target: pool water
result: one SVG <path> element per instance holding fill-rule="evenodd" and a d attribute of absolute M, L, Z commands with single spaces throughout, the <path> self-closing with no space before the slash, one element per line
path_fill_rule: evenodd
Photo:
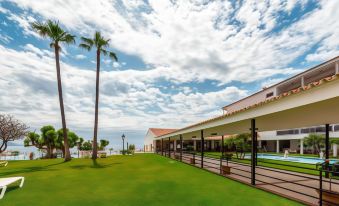
<path fill-rule="evenodd" d="M 309 157 L 293 156 L 289 156 L 286 158 L 283 156 L 267 154 L 258 154 L 258 158 L 267 159 L 284 161 L 295 162 L 310 164 L 324 163 L 324 159 L 317 158 L 313 157 Z M 338 159 L 331 159 L 330 162 L 331 164 L 339 161 Z M 249 159 L 251 156 L 252 155 L 247 155 L 244 157 Z"/>

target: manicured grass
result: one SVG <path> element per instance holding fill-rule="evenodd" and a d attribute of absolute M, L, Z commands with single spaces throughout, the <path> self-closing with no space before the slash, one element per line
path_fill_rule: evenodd
<path fill-rule="evenodd" d="M 50 160 L 20 161 L 13 161 L 5 168 L 0 168 L 0 177 L 23 176 L 27 179 L 23 188 L 10 187 L 5 196 L 0 202 L 1 206 L 40 205 L 47 206 L 60 205 L 176 205 L 259 205 L 263 206 L 267 205 L 300 205 L 297 203 L 280 197 L 242 184 L 194 167 L 153 154 L 142 154 L 131 156 L 115 156 L 104 159 L 100 159 L 95 162 L 89 159 L 74 159 L 70 162 L 64 163 L 60 159 Z"/>

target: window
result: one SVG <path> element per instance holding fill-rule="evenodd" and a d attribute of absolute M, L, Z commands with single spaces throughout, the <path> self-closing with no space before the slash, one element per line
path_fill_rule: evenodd
<path fill-rule="evenodd" d="M 274 93 L 272 92 L 266 94 L 266 98 L 272 97 Z"/>
<path fill-rule="evenodd" d="M 303 134 L 314 133 L 324 133 L 325 131 L 325 127 L 314 127 L 312 128 L 305 128 L 301 129 L 301 133 Z M 333 131 L 333 126 L 330 126 L 329 129 L 329 131 Z M 336 128 L 336 126 L 338 126 L 337 130 L 338 128 L 338 132 L 339 130 L 339 125 L 337 125 L 335 126 L 334 127 L 334 131 Z"/>
<path fill-rule="evenodd" d="M 339 125 L 335 125 L 334 127 L 334 131 L 339 131 Z"/>
<path fill-rule="evenodd" d="M 297 129 L 294 129 L 290 130 L 285 130 L 277 131 L 277 135 L 288 135 L 299 134 L 299 130 Z"/>
<path fill-rule="evenodd" d="M 325 132 L 325 127 L 316 127 L 316 131 L 317 133 L 321 133 Z"/>
<path fill-rule="evenodd" d="M 310 133 L 310 129 L 312 128 L 303 128 L 302 130 L 301 128 L 301 133 L 304 134 Z"/>

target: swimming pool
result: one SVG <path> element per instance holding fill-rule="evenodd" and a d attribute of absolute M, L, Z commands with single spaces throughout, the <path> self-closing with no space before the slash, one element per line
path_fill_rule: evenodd
<path fill-rule="evenodd" d="M 295 162 L 310 164 L 315 164 L 324 162 L 324 159 L 317 158 L 313 157 L 292 156 L 290 156 L 286 158 L 284 156 L 267 154 L 258 154 L 258 158 L 267 159 L 284 161 Z M 331 158 L 330 163 L 334 163 L 338 161 L 339 161 L 338 159 L 332 159 Z M 244 157 L 249 159 L 251 156 L 252 155 L 247 155 Z"/>

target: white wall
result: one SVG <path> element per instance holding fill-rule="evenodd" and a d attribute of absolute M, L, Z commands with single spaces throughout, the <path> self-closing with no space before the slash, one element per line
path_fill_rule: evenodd
<path fill-rule="evenodd" d="M 149 129 L 145 137 L 144 138 L 144 144 L 145 152 L 153 152 L 154 150 L 155 145 L 154 144 L 154 138 L 156 137 Z"/>
<path fill-rule="evenodd" d="M 243 99 L 236 103 L 226 107 L 225 110 L 230 113 L 231 112 L 236 111 L 241 109 L 266 100 L 266 93 L 267 94 L 272 92 L 274 93 L 272 97 L 268 98 L 267 99 L 269 99 L 275 96 L 276 95 L 275 93 L 276 87 L 272 87 L 261 91 L 247 98 Z"/>

